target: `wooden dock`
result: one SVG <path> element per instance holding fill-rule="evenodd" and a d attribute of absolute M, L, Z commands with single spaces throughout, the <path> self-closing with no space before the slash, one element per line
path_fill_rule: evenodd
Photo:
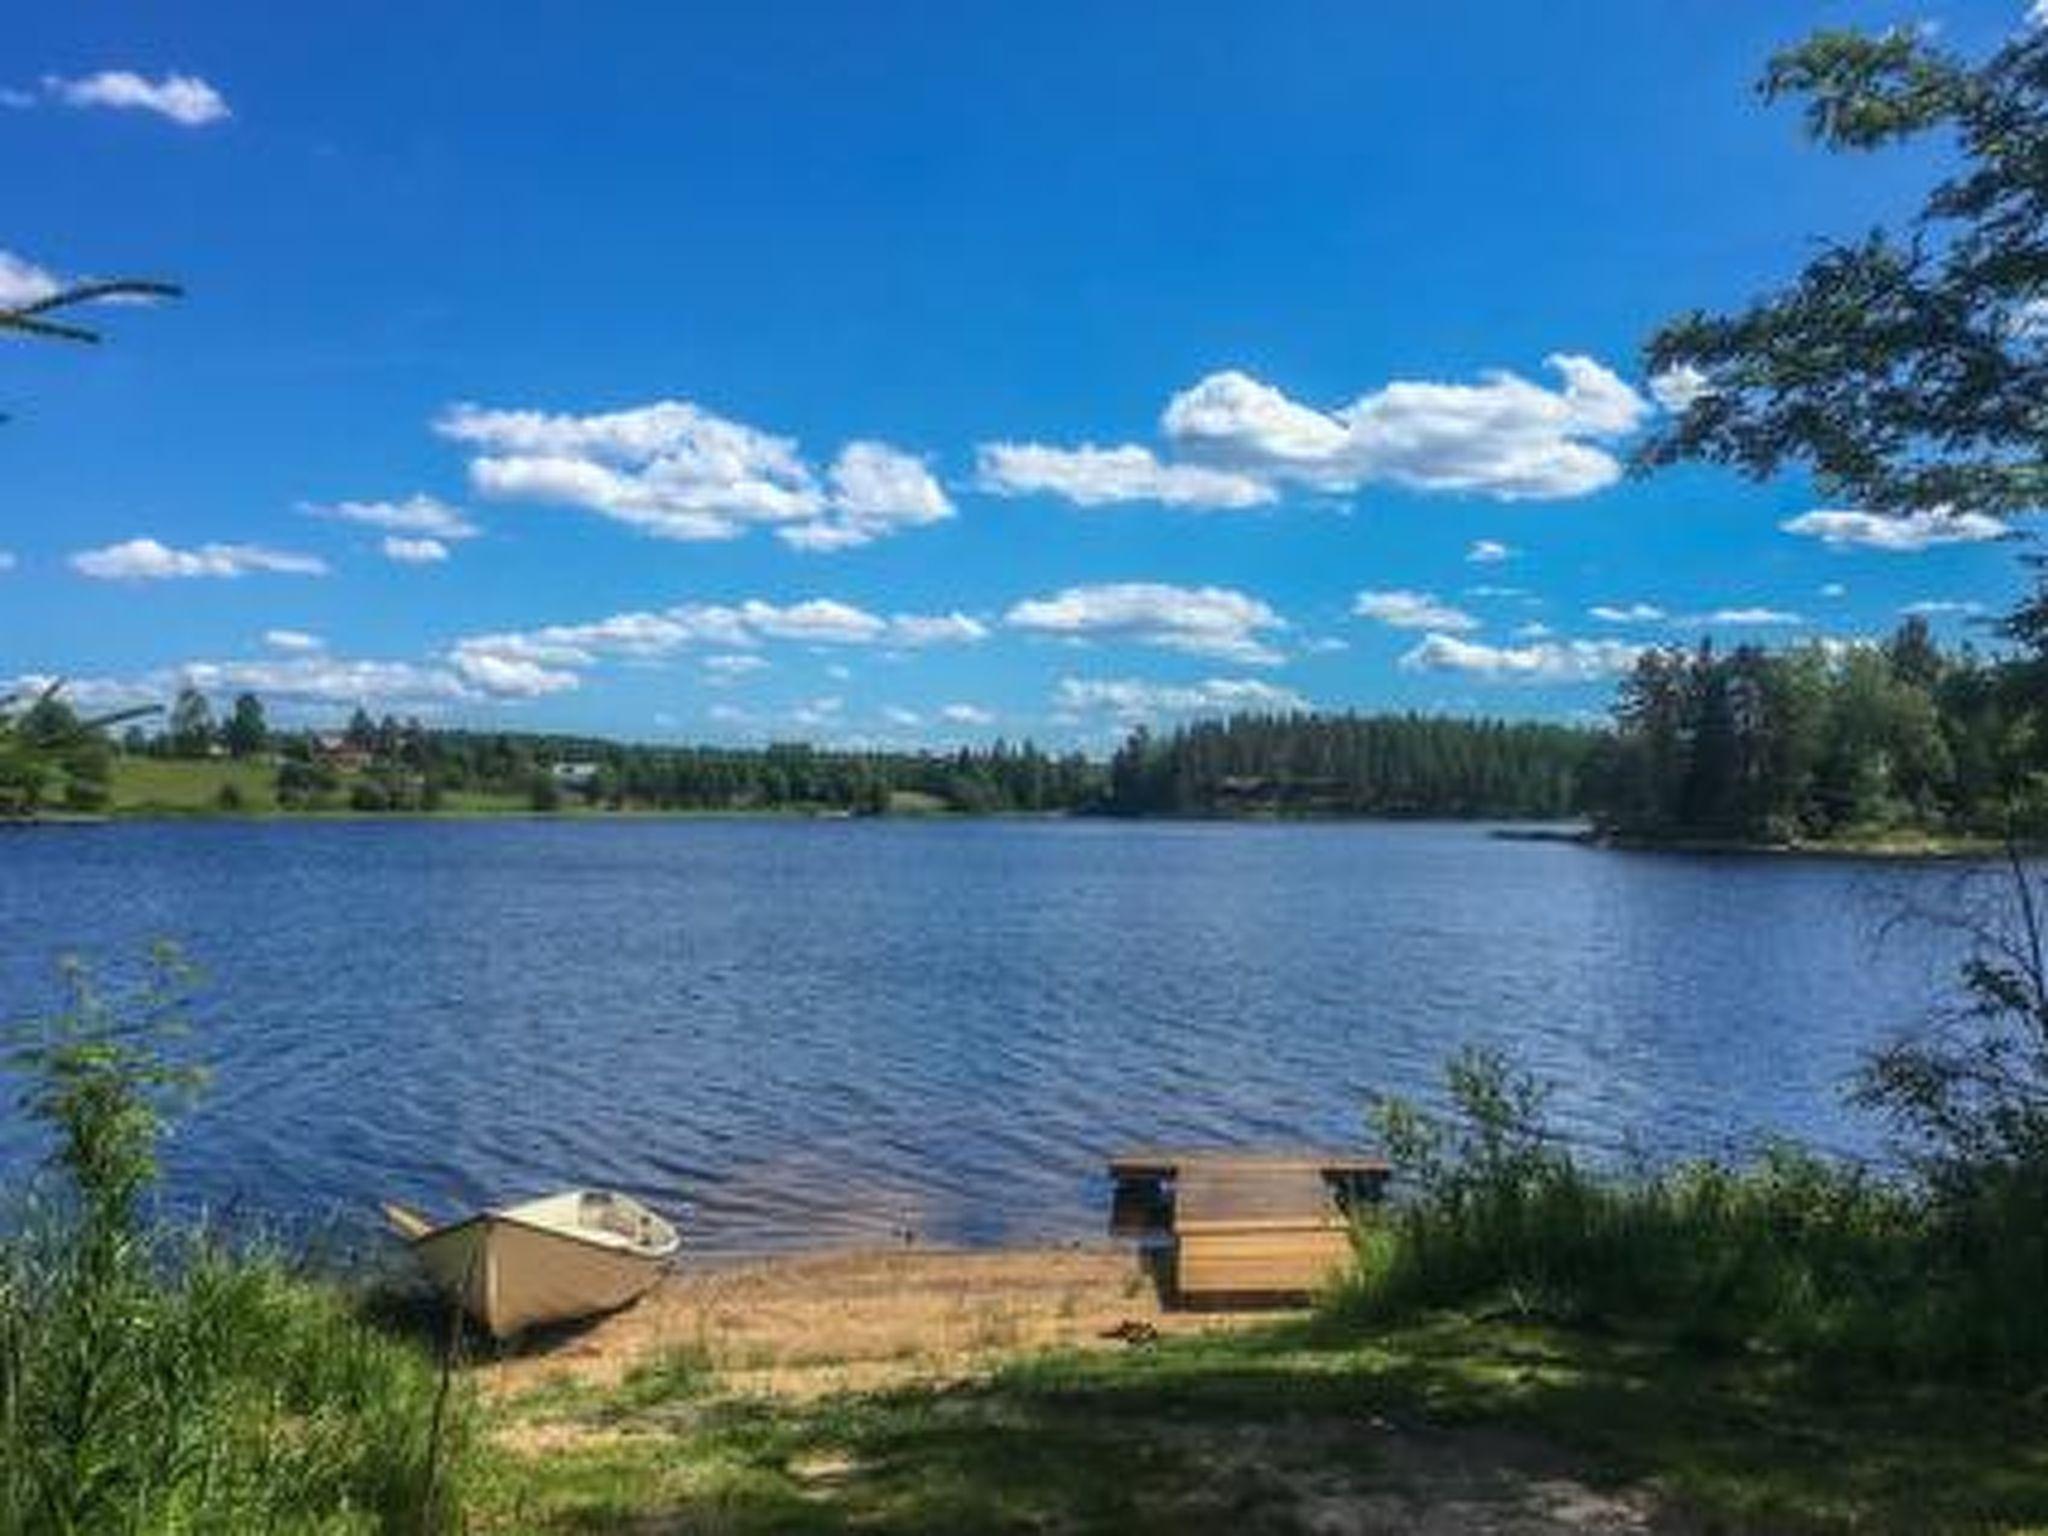
<path fill-rule="evenodd" d="M 1351 1258 L 1351 1213 L 1380 1198 L 1391 1169 L 1383 1158 L 1313 1150 L 1267 1151 L 1144 1148 L 1111 1158 L 1108 1166 L 1115 1186 L 1110 1230 L 1149 1243 L 1165 1260 L 1161 1281 L 1170 1298 L 1187 1304 L 1215 1305 L 1296 1300 L 1314 1292 Z"/>

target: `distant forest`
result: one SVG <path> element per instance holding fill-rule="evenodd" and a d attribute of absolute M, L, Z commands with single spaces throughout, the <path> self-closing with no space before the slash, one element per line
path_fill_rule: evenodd
<path fill-rule="evenodd" d="M 1004 742 L 958 751 L 870 751 L 782 744 L 753 748 L 635 745 L 581 736 L 444 729 L 359 711 L 342 731 L 271 728 L 261 699 L 243 693 L 218 720 L 208 699 L 186 688 L 157 729 L 131 728 L 117 745 L 53 695 L 0 724 L 0 816 L 150 808 L 115 795 L 121 757 L 243 763 L 205 809 L 381 812 L 598 810 L 1027 813 L 1207 816 L 1588 817 L 1600 835 L 1642 842 L 1814 843 L 1892 837 L 2048 837 L 2048 583 L 2034 598 L 1996 626 L 2004 654 L 1942 648 L 1917 616 L 1882 642 L 1650 649 L 1619 686 L 1608 729 L 1411 715 L 1246 715 L 1133 732 L 1107 761 Z"/>
<path fill-rule="evenodd" d="M 1161 738 L 1138 729 L 1112 758 L 1102 810 L 1125 815 L 1206 815 L 1255 814 L 1549 818 L 1569 816 L 1580 808 L 1582 772 L 1598 740 L 1595 732 L 1566 726 L 1428 717 L 1302 714 L 1289 716 L 1241 716 L 1186 725 Z"/>
<path fill-rule="evenodd" d="M 1050 754 L 1027 742 L 945 752 L 853 751 L 791 743 L 754 748 L 639 746 L 580 736 L 439 729 L 359 711 L 343 732 L 274 731 L 265 724 L 261 702 L 245 694 L 218 726 L 206 700 L 188 691 L 174 704 L 164 731 L 130 733 L 127 752 L 173 759 L 261 757 L 276 762 L 278 804 L 292 810 L 433 811 L 483 795 L 515 798 L 532 809 L 595 808 L 725 811 L 807 809 L 877 814 L 893 810 L 1211 815 L 1262 814 L 1560 816 L 1575 810 L 1578 778 L 1596 737 L 1576 728 L 1406 716 L 1248 716 L 1189 725 L 1160 737 L 1141 729 L 1106 764 L 1078 753 Z"/>

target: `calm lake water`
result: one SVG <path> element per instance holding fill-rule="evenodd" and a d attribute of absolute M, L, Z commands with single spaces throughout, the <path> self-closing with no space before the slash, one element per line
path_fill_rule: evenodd
<path fill-rule="evenodd" d="M 1558 1123 L 1598 1147 L 1721 1151 L 1781 1131 L 1858 1152 L 1875 1134 L 1839 1097 L 1861 1051 L 1923 1013 L 1954 971 L 1955 941 L 1923 931 L 1880 932 L 1904 894 L 1935 895 L 1953 871 L 1838 862 L 1633 855 L 1491 838 L 1477 826 L 523 820 L 480 822 L 132 824 L 0 835 L 0 1002 L 13 1014 L 51 997 L 54 960 L 65 949 L 130 960 L 155 938 L 174 938 L 207 973 L 197 1040 L 217 1082 L 170 1148 L 175 1195 L 285 1223 L 359 1221 L 373 1198 L 392 1194 L 444 1209 L 578 1182 L 620 1186 L 684 1215 L 703 1247 L 732 1252 L 891 1238 L 973 1243 L 1087 1236 L 1103 1222 L 1100 1155 L 1124 1141 L 1358 1141 L 1369 1091 L 1433 1092 L 1444 1054 L 1468 1040 L 1498 1043 L 1558 1086 Z M 11 1101 L 0 1115 L 0 1176 L 25 1172 L 34 1142 Z"/>

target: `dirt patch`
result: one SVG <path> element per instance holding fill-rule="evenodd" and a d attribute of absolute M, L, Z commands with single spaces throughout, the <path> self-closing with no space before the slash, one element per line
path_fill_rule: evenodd
<path fill-rule="evenodd" d="M 965 1252 L 921 1250 L 816 1254 L 684 1269 L 626 1311 L 577 1332 L 529 1340 L 478 1367 L 478 1378 L 488 1396 L 517 1394 L 564 1379 L 599 1387 L 615 1384 L 635 1365 L 685 1350 L 708 1360 L 725 1392 L 804 1400 L 832 1393 L 973 1380 L 1016 1355 L 1056 1348 L 1118 1350 L 1144 1346 L 1150 1339 L 1272 1321 L 1275 1312 L 1202 1314 L 1166 1311 L 1132 1253 L 1118 1248 Z"/>
<path fill-rule="evenodd" d="M 1194 1431 L 1191 1464 L 1203 1468 L 1201 1483 L 1186 1494 L 1190 1525 L 1201 1525 L 1222 1510 L 1242 1509 L 1253 1500 L 1286 1528 L 1314 1536 L 1627 1536 L 1689 1536 L 1700 1527 L 1643 1488 L 1601 1489 L 1583 1480 L 1562 1452 L 1533 1436 L 1489 1429 L 1399 1426 L 1377 1418 L 1359 1422 L 1258 1422 Z"/>
<path fill-rule="evenodd" d="M 1675 1536 L 1696 1530 L 1695 1524 L 1643 1489 L 1604 1490 L 1582 1481 L 1559 1450 L 1528 1435 L 1461 1426 L 1450 1430 L 1389 1429 L 1376 1439 L 1377 1487 L 1336 1494 L 1305 1489 L 1300 1505 L 1303 1530 L 1322 1536 L 1369 1536 L 1398 1532 L 1437 1536 L 1483 1533 L 1487 1536 L 1560 1536 L 1564 1533 L 1610 1533 L 1614 1536 Z"/>

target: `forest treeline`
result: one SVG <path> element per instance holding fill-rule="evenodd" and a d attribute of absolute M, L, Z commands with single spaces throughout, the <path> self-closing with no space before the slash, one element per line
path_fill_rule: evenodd
<path fill-rule="evenodd" d="M 1921 617 L 1912 617 L 1882 643 L 1813 643 L 1776 650 L 1754 647 L 1649 650 L 1619 687 L 1611 730 L 1602 736 L 1585 769 L 1584 805 L 1600 830 L 1622 837 L 1652 841 L 1816 842 L 1899 832 L 1990 837 L 2048 835 L 2048 733 L 2042 729 L 2043 679 L 2048 676 L 2048 600 L 2038 597 L 1999 626 L 2002 636 L 2021 643 L 2015 654 L 1988 659 L 1969 646 L 1944 650 Z"/>
<path fill-rule="evenodd" d="M 1618 687 L 1609 728 L 1412 715 L 1250 714 L 1132 732 L 1108 760 L 1007 742 L 948 751 L 859 750 L 790 743 L 751 747 L 631 744 L 578 735 L 448 729 L 358 710 L 342 731 L 272 728 L 260 699 L 244 693 L 217 718 L 210 700 L 187 688 L 154 728 L 132 727 L 118 742 L 82 725 L 59 695 L 39 699 L 0 733 L 0 815 L 110 809 L 119 757 L 256 760 L 274 772 L 274 804 L 286 811 L 431 812 L 446 809 L 1031 813 L 1208 816 L 1588 817 L 1602 835 L 1645 842 L 1816 843 L 1913 833 L 1936 837 L 2048 836 L 2048 596 L 2037 596 L 1998 625 L 2003 653 L 1941 647 L 1918 616 L 1881 642 L 1649 649 Z M 241 781 L 223 784 L 216 810 L 252 810 Z"/>
<path fill-rule="evenodd" d="M 599 808 L 726 811 L 804 809 L 875 813 L 912 808 L 971 813 L 1249 814 L 1562 816 L 1576 809 L 1579 775 L 1596 737 L 1582 729 L 1414 716 L 1250 715 L 1190 724 L 1161 735 L 1137 729 L 1107 763 L 1076 752 L 1054 755 L 1028 742 L 940 752 L 846 750 L 791 743 L 754 748 L 628 744 L 585 736 L 442 729 L 358 710 L 344 731 L 271 730 L 260 701 L 244 694 L 217 725 L 208 700 L 188 690 L 173 704 L 162 730 L 130 732 L 124 751 L 170 759 L 259 757 L 276 763 L 277 803 L 292 810 L 434 811 L 471 796 L 515 797 L 534 809 Z"/>
<path fill-rule="evenodd" d="M 1190 723 L 1158 737 L 1140 727 L 1112 757 L 1102 809 L 1124 815 L 1213 815 L 1248 814 L 1560 818 L 1579 809 L 1583 770 L 1598 739 L 1591 730 L 1558 725 L 1406 715 L 1300 714 L 1237 717 Z"/>

